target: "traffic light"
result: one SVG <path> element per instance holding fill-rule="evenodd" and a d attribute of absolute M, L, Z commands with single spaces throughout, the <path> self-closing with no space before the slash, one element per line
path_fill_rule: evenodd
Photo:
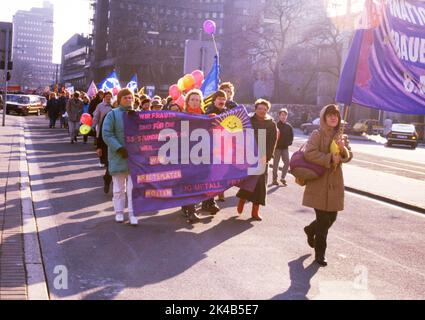
<path fill-rule="evenodd" d="M 9 81 L 11 80 L 11 72 L 8 71 L 6 76 L 6 80 Z"/>

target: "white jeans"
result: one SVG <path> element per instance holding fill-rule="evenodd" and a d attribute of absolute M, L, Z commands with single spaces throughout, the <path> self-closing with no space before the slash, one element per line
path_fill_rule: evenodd
<path fill-rule="evenodd" d="M 128 203 L 128 207 L 129 217 L 135 216 L 134 215 L 132 200 L 132 196 L 133 184 L 130 176 L 126 174 L 117 174 L 112 176 L 113 186 L 113 201 L 114 209 L 116 214 L 123 214 L 125 209 L 126 195 L 127 192 Z"/>

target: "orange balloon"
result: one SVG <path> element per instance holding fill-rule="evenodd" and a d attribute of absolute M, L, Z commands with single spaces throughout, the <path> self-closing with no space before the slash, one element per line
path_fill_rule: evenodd
<path fill-rule="evenodd" d="M 183 78 L 183 84 L 185 88 L 186 91 L 192 90 L 195 87 L 196 81 L 194 76 L 190 74 L 186 74 Z"/>

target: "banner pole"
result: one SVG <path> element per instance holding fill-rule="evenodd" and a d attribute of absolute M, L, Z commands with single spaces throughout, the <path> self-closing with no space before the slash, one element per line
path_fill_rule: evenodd
<path fill-rule="evenodd" d="M 349 107 L 350 109 L 351 105 L 345 105 L 344 103 L 343 108 L 343 118 L 344 122 L 347 122 L 349 111 Z M 341 126 L 342 130 L 341 128 L 341 134 L 344 134 L 345 127 L 343 126 Z"/>
<path fill-rule="evenodd" d="M 215 38 L 215 36 L 213 32 L 212 37 L 213 41 L 217 57 L 219 57 L 219 53 L 217 45 Z"/>

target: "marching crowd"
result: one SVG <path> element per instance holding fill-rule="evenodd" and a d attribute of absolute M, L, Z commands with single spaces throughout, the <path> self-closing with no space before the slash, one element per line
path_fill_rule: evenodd
<path fill-rule="evenodd" d="M 126 199 L 128 199 L 128 218 L 130 225 L 137 225 L 138 221 L 133 210 L 132 199 L 133 184 L 129 174 L 128 159 L 128 152 L 125 148 L 123 114 L 127 112 L 142 111 L 171 111 L 210 115 L 212 118 L 238 106 L 234 100 L 235 90 L 233 84 L 227 82 L 220 85 L 219 90 L 205 100 L 201 91 L 194 88 L 186 94 L 184 105 L 174 103 L 171 97 L 164 99 L 158 96 L 151 98 L 146 95 L 138 95 L 128 89 L 122 89 L 118 94 L 115 101 L 112 93 L 100 91 L 91 100 L 86 93 L 75 92 L 71 95 L 64 90 L 58 98 L 54 92 L 50 94 L 46 109 L 50 121 L 49 128 L 55 128 L 57 119 L 60 119 L 60 128 L 68 128 L 70 144 L 77 143 L 81 116 L 86 112 L 93 117 L 92 130 L 88 135 L 83 135 L 83 142 L 87 143 L 89 135 L 93 136 L 97 154 L 100 160 L 100 165 L 106 168 L 104 176 L 104 192 L 109 194 L 111 183 L 113 188 L 113 202 L 116 222 L 121 223 L 125 220 L 124 214 Z M 316 179 L 299 183 L 305 187 L 303 205 L 315 209 L 316 219 L 309 225 L 304 228 L 309 246 L 315 249 L 315 261 L 322 266 L 328 265 L 325 257 L 328 230 L 336 220 L 338 212 L 344 210 L 344 184 L 342 170 L 342 164 L 350 161 L 353 156 L 348 140 L 341 130 L 341 115 L 337 105 L 329 105 L 323 108 L 320 117 L 320 129 L 313 132 L 303 150 L 306 161 L 324 168 L 324 174 Z M 268 113 L 271 107 L 270 102 L 262 99 L 255 102 L 255 111 L 251 117 L 251 123 L 257 138 L 258 130 L 264 129 L 266 133 L 266 163 L 273 161 L 273 175 L 272 186 L 287 186 L 286 176 L 288 172 L 290 163 L 289 148 L 293 142 L 294 136 L 292 127 L 288 122 L 288 110 L 282 109 L 279 113 L 279 119 L 277 123 Z M 236 210 L 242 215 L 246 202 L 252 202 L 251 216 L 254 220 L 261 221 L 260 206 L 266 206 L 268 165 L 259 179 L 253 192 L 241 189 L 237 194 L 239 201 Z M 202 202 L 202 210 L 216 216 L 220 209 L 214 198 Z M 183 212 L 191 223 L 199 220 L 195 203 L 182 207 Z M 278 180 L 278 170 L 281 159 L 284 164 L 280 180 Z M 331 143 L 336 143 L 339 151 L 337 154 L 331 152 Z M 218 196 L 218 201 L 225 201 L 224 193 Z"/>

